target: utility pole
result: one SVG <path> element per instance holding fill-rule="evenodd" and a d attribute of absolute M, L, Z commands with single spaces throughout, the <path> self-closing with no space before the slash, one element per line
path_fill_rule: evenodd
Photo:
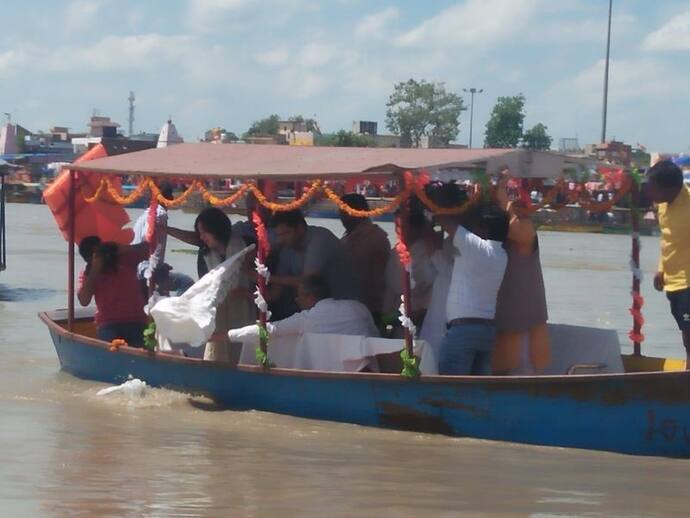
<path fill-rule="evenodd" d="M 611 33 L 612 13 L 612 4 L 613 0 L 609 0 L 608 24 L 607 37 L 606 51 L 605 68 L 604 79 L 603 102 L 602 123 L 601 138 L 601 142 L 603 145 L 606 141 L 607 117 L 608 90 L 609 76 L 610 48 Z"/>
<path fill-rule="evenodd" d="M 473 114 L 474 98 L 475 94 L 483 93 L 483 89 L 478 89 L 473 87 L 468 89 L 463 89 L 464 92 L 471 94 L 470 111 L 470 123 L 469 142 L 468 146 L 471 150 L 472 148 L 473 121 Z"/>
<path fill-rule="evenodd" d="M 135 96 L 133 91 L 130 91 L 128 99 L 129 103 L 129 107 L 128 130 L 128 134 L 130 138 L 133 133 L 134 114 L 135 106 L 134 104 L 135 100 Z"/>

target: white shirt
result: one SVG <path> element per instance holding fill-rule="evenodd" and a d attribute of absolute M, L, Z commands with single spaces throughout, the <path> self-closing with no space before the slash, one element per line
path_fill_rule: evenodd
<path fill-rule="evenodd" d="M 362 336 L 378 336 L 379 332 L 367 307 L 358 301 L 350 300 L 337 300 L 328 298 L 319 301 L 310 309 L 302 311 L 282 320 L 267 324 L 267 330 L 271 336 L 302 335 L 308 333 L 321 333 Z M 227 334 L 232 342 L 245 342 L 251 339 L 258 338 L 258 326 L 250 325 L 242 328 L 230 330 Z"/>
<path fill-rule="evenodd" d="M 497 296 L 505 271 L 507 263 L 507 255 L 501 243 L 497 241 L 485 240 L 468 231 L 459 225 L 453 238 L 454 254 L 453 266 L 446 308 L 447 323 L 457 318 L 475 318 L 494 319 Z"/>
<path fill-rule="evenodd" d="M 142 261 L 137 269 L 139 279 L 150 278 L 152 271 L 159 265 L 164 263 L 167 238 L 166 232 L 157 232 L 155 236 L 156 242 L 156 247 L 148 261 Z M 147 208 L 139 217 L 133 225 L 134 236 L 131 244 L 138 244 L 145 241 L 148 230 L 148 216 L 150 208 Z M 161 205 L 157 205 L 156 222 L 158 225 L 167 226 L 167 209 Z"/>

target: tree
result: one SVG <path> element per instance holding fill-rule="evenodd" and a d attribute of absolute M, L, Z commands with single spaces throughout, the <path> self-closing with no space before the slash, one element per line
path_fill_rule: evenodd
<path fill-rule="evenodd" d="M 539 123 L 530 129 L 524 132 L 522 144 L 522 147 L 535 150 L 549 150 L 553 139 L 547 133 L 547 126 L 541 123 Z"/>
<path fill-rule="evenodd" d="M 350 131 L 341 130 L 334 134 L 328 134 L 318 135 L 315 144 L 319 146 L 353 147 L 375 147 L 376 145 L 375 141 L 370 137 L 366 135 L 357 134 Z"/>
<path fill-rule="evenodd" d="M 254 122 L 252 124 L 245 134 L 246 136 L 251 135 L 277 135 L 279 130 L 279 123 L 280 118 L 278 114 L 273 114 L 268 117 Z"/>
<path fill-rule="evenodd" d="M 455 139 L 459 132 L 460 123 L 459 118 L 461 113 L 465 108 L 462 98 L 455 94 L 447 92 L 443 83 L 429 83 L 424 80 L 418 81 L 410 79 L 406 82 L 402 82 L 395 85 L 394 90 L 387 103 L 386 126 L 393 133 L 401 136 L 401 146 L 406 147 L 419 147 L 422 137 L 428 135 L 431 145 L 446 145 Z"/>
<path fill-rule="evenodd" d="M 516 96 L 504 97 L 499 97 L 492 111 L 490 119 L 486 126 L 485 142 L 484 146 L 488 148 L 513 148 L 517 147 L 522 137 L 524 118 L 525 117 L 524 110 L 525 98 L 522 93 Z"/>
<path fill-rule="evenodd" d="M 317 122 L 314 118 L 304 118 L 301 114 L 296 116 L 292 116 L 288 118 L 289 121 L 300 122 L 305 123 L 306 131 L 310 131 L 317 135 L 321 135 L 321 131 L 319 126 Z"/>

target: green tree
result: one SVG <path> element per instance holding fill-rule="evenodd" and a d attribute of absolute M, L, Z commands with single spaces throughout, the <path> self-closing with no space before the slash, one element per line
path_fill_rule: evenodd
<path fill-rule="evenodd" d="M 490 119 L 486 126 L 485 142 L 484 146 L 488 148 L 513 148 L 517 147 L 522 137 L 524 119 L 525 115 L 524 110 L 525 98 L 522 93 L 516 96 L 504 97 L 499 97 L 492 111 Z"/>
<path fill-rule="evenodd" d="M 357 134 L 350 131 L 341 130 L 334 134 L 325 134 L 316 136 L 315 144 L 318 146 L 354 147 L 375 147 L 376 145 L 375 141 L 370 136 Z"/>
<path fill-rule="evenodd" d="M 547 126 L 541 123 L 538 123 L 530 129 L 524 132 L 522 142 L 522 147 L 537 150 L 546 150 L 550 149 L 553 138 L 547 134 Z"/>
<path fill-rule="evenodd" d="M 321 135 L 321 131 L 319 126 L 317 122 L 314 118 L 305 118 L 301 115 L 295 115 L 297 116 L 292 116 L 287 120 L 297 122 L 301 122 L 305 123 L 306 127 L 306 131 L 310 131 L 317 135 Z"/>
<path fill-rule="evenodd" d="M 246 136 L 255 135 L 277 135 L 279 130 L 279 123 L 280 118 L 278 114 L 273 114 L 268 117 L 260 120 L 254 121 L 245 134 Z"/>
<path fill-rule="evenodd" d="M 422 137 L 428 135 L 431 145 L 447 145 L 456 138 L 459 132 L 461 112 L 466 109 L 461 98 L 456 94 L 447 92 L 443 83 L 429 83 L 424 80 L 418 81 L 410 79 L 406 82 L 402 82 L 395 85 L 394 90 L 387 103 L 386 126 L 393 133 L 401 136 L 401 146 L 406 147 L 419 147 Z"/>

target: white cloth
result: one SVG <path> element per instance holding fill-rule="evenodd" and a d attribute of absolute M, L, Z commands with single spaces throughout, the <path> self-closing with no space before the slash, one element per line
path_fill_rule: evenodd
<path fill-rule="evenodd" d="M 452 239 L 446 238 L 443 243 L 443 247 L 435 252 L 430 261 L 436 271 L 436 275 L 432 289 L 431 299 L 421 327 L 419 337 L 429 343 L 430 347 L 438 354 L 439 346 L 447 331 L 446 306 L 452 273 L 453 264 Z"/>
<path fill-rule="evenodd" d="M 143 279 L 149 279 L 154 269 L 159 265 L 164 263 L 167 240 L 167 235 L 164 231 L 155 233 L 156 245 L 154 252 L 150 256 L 148 261 L 142 261 L 138 266 L 137 270 L 138 278 Z M 147 208 L 137 219 L 133 226 L 134 236 L 131 244 L 138 244 L 145 241 L 148 231 L 148 217 L 150 208 Z M 157 205 L 156 224 L 165 227 L 168 219 L 167 209 L 161 205 Z"/>
<path fill-rule="evenodd" d="M 373 372 L 379 370 L 375 355 L 395 353 L 400 351 L 405 347 L 404 340 L 336 334 L 308 333 L 303 335 L 288 335 L 276 338 L 270 342 L 268 350 L 270 361 L 280 368 L 286 368 L 335 372 L 357 372 L 368 366 Z M 415 354 L 421 357 L 420 369 L 424 375 L 438 374 L 437 360 L 431 348 L 424 341 L 415 341 Z M 252 365 L 256 364 L 255 350 L 256 342 L 244 344 L 239 363 Z"/>
<path fill-rule="evenodd" d="M 267 324 L 267 329 L 270 336 L 275 337 L 291 335 L 302 335 L 308 333 L 325 333 L 345 335 L 378 336 L 379 332 L 367 307 L 358 301 L 350 300 L 337 300 L 328 298 L 319 301 L 310 309 L 299 312 L 285 319 Z M 228 332 L 228 336 L 231 341 L 240 341 L 244 342 L 254 339 L 258 339 L 258 326 L 254 324 L 238 329 L 232 329 Z"/>
<path fill-rule="evenodd" d="M 446 319 L 448 323 L 457 318 L 476 318 L 493 319 L 495 315 L 497 295 L 507 266 L 507 255 L 501 242 L 482 239 L 459 225 L 453 238 L 454 258 L 451 280 L 446 308 Z"/>
<path fill-rule="evenodd" d="M 216 329 L 216 316 L 217 306 L 224 301 L 230 290 L 237 286 L 240 279 L 240 271 L 245 255 L 254 249 L 254 244 L 232 255 L 212 269 L 182 295 L 178 297 L 170 297 L 161 299 L 151 307 L 150 313 L 155 322 L 161 350 L 170 350 L 168 342 L 185 343 L 194 346 L 201 346 L 209 339 Z"/>

